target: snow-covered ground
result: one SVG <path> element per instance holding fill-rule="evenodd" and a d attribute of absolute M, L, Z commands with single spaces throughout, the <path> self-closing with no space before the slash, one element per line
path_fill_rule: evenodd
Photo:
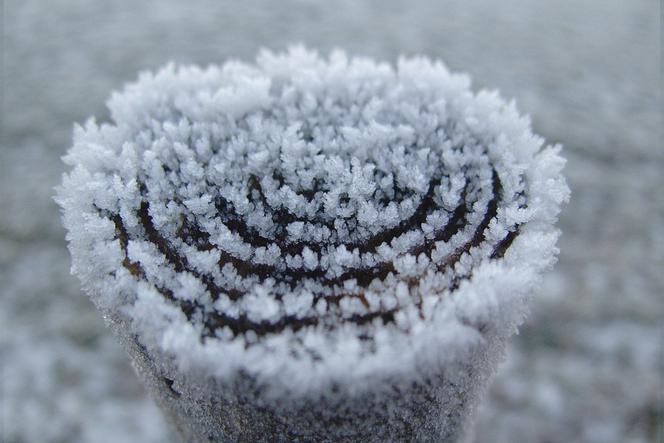
<path fill-rule="evenodd" d="M 164 419 L 136 381 L 128 361 L 69 272 L 69 258 L 57 209 L 51 197 L 64 167 L 59 158 L 69 146 L 72 123 L 91 115 L 107 118 L 104 102 L 110 91 L 135 78 L 137 70 L 157 67 L 168 61 L 210 63 L 233 57 L 250 60 L 261 46 L 279 49 L 298 41 L 325 52 L 336 45 L 354 53 L 395 60 L 399 53 L 421 53 L 444 59 L 451 68 L 472 74 L 476 87 L 498 88 L 532 115 L 535 129 L 551 141 L 564 143 L 572 199 L 563 212 L 560 263 L 538 292 L 529 322 L 514 339 L 508 356 L 478 417 L 477 442 L 652 442 L 662 438 L 664 368 L 662 318 L 664 311 L 664 196 L 664 149 L 662 145 L 660 9 L 655 0 L 542 0 L 368 1 L 316 2 L 312 0 L 230 2 L 214 0 L 199 1 L 79 2 L 72 0 L 5 0 L 2 31 L 4 45 L 2 135 L 0 146 L 0 441 L 7 442 L 168 442 Z"/>

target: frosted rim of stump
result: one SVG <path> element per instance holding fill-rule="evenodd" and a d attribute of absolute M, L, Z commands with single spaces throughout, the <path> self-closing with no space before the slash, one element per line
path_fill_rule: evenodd
<path fill-rule="evenodd" d="M 99 309 L 108 316 L 125 315 L 142 345 L 171 357 L 181 369 L 228 380 L 240 371 L 280 392 L 306 391 L 329 382 L 360 390 L 382 375 L 433 372 L 466 356 L 490 334 L 507 335 L 515 331 L 525 314 L 529 292 L 556 259 L 558 232 L 554 225 L 569 192 L 561 172 L 564 165 L 559 146 L 545 146 L 543 139 L 531 133 L 530 121 L 492 91 L 471 92 L 468 76 L 450 73 L 442 63 L 421 57 L 400 59 L 395 67 L 335 51 L 327 59 L 298 46 L 285 53 L 262 52 L 254 65 L 233 61 L 207 67 L 169 65 L 154 74 L 147 72 L 110 99 L 111 122 L 98 125 L 93 119 L 75 128 L 74 143 L 64 159 L 72 168 L 57 191 L 76 274 Z"/>

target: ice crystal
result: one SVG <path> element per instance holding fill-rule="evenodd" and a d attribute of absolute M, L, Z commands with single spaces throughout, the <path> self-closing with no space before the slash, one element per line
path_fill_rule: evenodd
<path fill-rule="evenodd" d="M 418 365 L 437 366 L 495 331 L 513 330 L 523 317 L 527 295 L 543 271 L 555 262 L 558 232 L 553 225 L 569 192 L 560 173 L 564 163 L 556 146 L 548 146 L 530 130 L 530 122 L 494 92 L 472 93 L 468 77 L 450 73 L 442 63 L 422 58 L 400 59 L 396 68 L 364 58 L 350 58 L 338 50 L 325 59 L 300 47 L 283 54 L 261 53 L 254 65 L 232 62 L 206 68 L 169 65 L 154 74 L 148 72 L 109 100 L 112 122 L 99 125 L 92 119 L 75 131 L 74 144 L 64 160 L 72 167 L 59 192 L 75 272 L 103 313 L 125 315 L 142 343 L 172 356 L 181 367 L 194 367 L 221 379 L 239 370 L 290 389 L 306 389 L 328 379 L 350 384 L 378 375 L 413 371 Z"/>

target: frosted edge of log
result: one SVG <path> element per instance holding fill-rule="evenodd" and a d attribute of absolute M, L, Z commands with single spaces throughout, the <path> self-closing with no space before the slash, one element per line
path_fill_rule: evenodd
<path fill-rule="evenodd" d="M 73 260 L 73 270 L 102 312 L 108 315 L 120 311 L 132 319 L 131 329 L 145 346 L 173 357 L 179 371 L 205 374 L 223 380 L 242 370 L 271 386 L 276 394 L 305 392 L 329 383 L 340 382 L 350 390 L 364 389 L 376 380 L 396 374 L 420 374 L 423 368 L 440 368 L 462 359 L 491 336 L 505 337 L 514 331 L 525 315 L 528 295 L 544 271 L 555 263 L 558 232 L 554 226 L 561 205 L 569 196 L 561 171 L 564 163 L 559 154 L 560 147 L 544 146 L 543 140 L 531 133 L 529 121 L 518 114 L 513 104 L 507 104 L 494 93 L 471 94 L 467 77 L 450 74 L 442 64 L 422 58 L 400 60 L 396 70 L 364 59 L 348 61 L 343 53 L 336 52 L 327 61 L 297 47 L 286 55 L 262 54 L 261 69 L 271 73 L 274 84 L 302 72 L 342 73 L 347 69 L 359 78 L 364 75 L 412 83 L 405 87 L 434 86 L 452 109 L 447 111 L 456 118 L 464 117 L 464 126 L 486 145 L 489 159 L 502 167 L 503 181 L 510 185 L 510 171 L 518 171 L 526 178 L 529 210 L 502 213 L 504 220 L 519 223 L 519 235 L 499 260 L 482 260 L 473 269 L 472 276 L 432 306 L 429 317 L 405 334 L 390 334 L 373 353 L 359 352 L 352 331 L 335 339 L 346 346 L 321 346 L 322 363 L 304 358 L 294 359 L 289 356 L 289 344 L 275 339 L 269 348 L 247 350 L 241 341 L 221 343 L 211 339 L 202 344 L 199 329 L 193 325 L 149 283 L 139 281 L 121 265 L 125 258 L 113 223 L 91 207 L 117 204 L 103 200 L 114 194 L 129 202 L 137 202 L 136 184 L 127 179 L 136 165 L 120 162 L 133 155 L 125 144 L 124 136 L 140 125 L 143 112 L 169 112 L 160 108 L 160 94 L 149 94 L 155 84 L 166 87 L 170 84 L 174 94 L 186 87 L 194 89 L 219 80 L 219 68 L 168 67 L 154 76 L 145 73 L 139 81 L 110 101 L 114 124 L 97 126 L 93 121 L 76 130 L 74 146 L 65 160 L 75 168 L 66 175 L 58 194 Z M 206 106 L 219 106 L 233 117 L 243 116 L 250 110 L 267 106 L 271 84 L 265 87 L 259 78 L 246 87 L 236 86 L 239 94 L 221 95 L 196 111 L 205 119 Z M 254 76 L 257 68 L 238 63 L 229 63 L 220 69 L 232 77 Z M 150 252 L 136 248 L 129 252 L 137 259 Z M 123 168 L 124 173 L 114 175 L 113 168 Z M 497 222 L 489 230 L 502 231 Z"/>

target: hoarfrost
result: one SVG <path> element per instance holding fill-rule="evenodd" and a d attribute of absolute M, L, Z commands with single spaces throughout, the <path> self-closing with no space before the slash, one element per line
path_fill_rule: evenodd
<path fill-rule="evenodd" d="M 450 73 L 442 63 L 422 58 L 401 58 L 395 68 L 364 58 L 349 58 L 339 50 L 326 59 L 298 46 L 283 54 L 261 53 L 254 65 L 233 62 L 206 68 L 169 65 L 156 73 L 145 73 L 108 101 L 113 123 L 98 125 L 93 119 L 75 130 L 74 143 L 64 161 L 72 167 L 58 193 L 75 271 L 102 311 L 123 310 L 142 342 L 173 356 L 181 366 L 196 367 L 223 379 L 239 367 L 251 375 L 293 388 L 292 377 L 306 367 L 316 371 L 299 382 L 299 389 L 324 380 L 345 380 L 349 385 L 368 375 L 412 370 L 415 363 L 435 365 L 462 352 L 488 324 L 512 330 L 522 321 L 528 293 L 542 272 L 555 262 L 557 231 L 554 226 L 561 204 L 568 198 L 558 146 L 547 146 L 531 132 L 529 121 L 493 92 L 472 93 L 467 76 Z"/>

